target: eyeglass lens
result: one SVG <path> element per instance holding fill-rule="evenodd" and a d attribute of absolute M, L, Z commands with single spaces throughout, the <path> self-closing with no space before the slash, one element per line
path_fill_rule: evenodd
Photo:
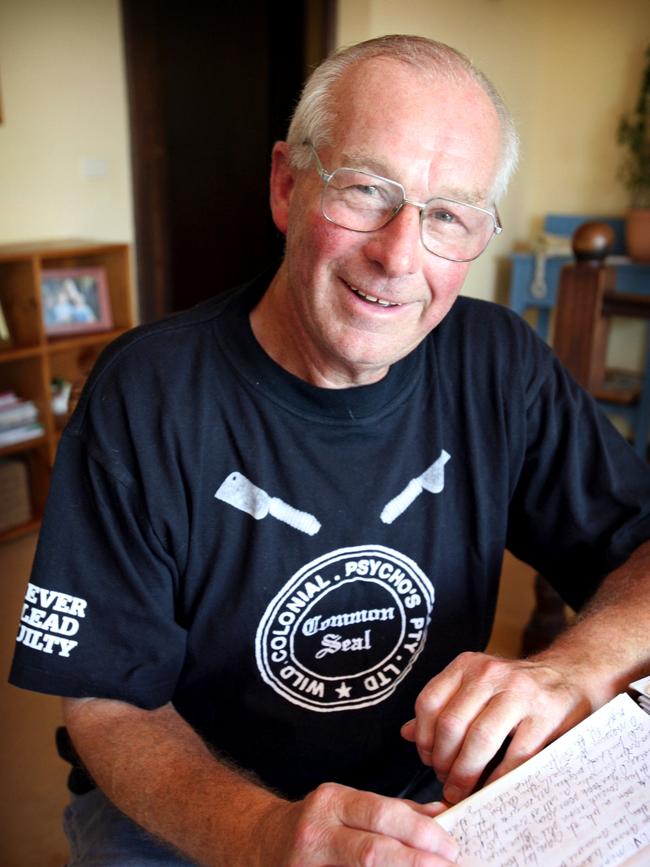
<path fill-rule="evenodd" d="M 392 219 L 404 202 L 404 191 L 400 184 L 363 171 L 341 168 L 334 171 L 324 186 L 322 198 L 323 215 L 332 222 L 344 228 L 364 232 L 370 232 L 382 228 Z M 472 206 L 442 198 L 435 198 L 427 202 L 420 219 L 422 242 L 429 251 L 450 259 L 464 261 L 474 258 L 481 253 L 494 233 L 494 222 L 490 214 Z"/>

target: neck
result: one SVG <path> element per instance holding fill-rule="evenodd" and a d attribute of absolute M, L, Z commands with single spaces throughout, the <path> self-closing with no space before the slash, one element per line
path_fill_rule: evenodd
<path fill-rule="evenodd" d="M 295 376 L 317 387 L 339 389 L 370 384 L 381 380 L 387 373 L 388 367 L 378 369 L 374 366 L 346 365 L 335 359 L 328 358 L 319 353 L 310 334 L 293 307 L 286 291 L 286 277 L 283 265 L 250 315 L 251 328 L 257 341 L 264 350 L 276 363 Z"/>

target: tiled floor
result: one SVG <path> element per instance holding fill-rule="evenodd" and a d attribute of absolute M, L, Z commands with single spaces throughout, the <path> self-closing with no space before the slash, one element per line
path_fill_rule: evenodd
<path fill-rule="evenodd" d="M 2 746 L 2 787 L 0 797 L 0 862 L 3 867 L 62 867 L 66 860 L 66 845 L 60 826 L 60 815 L 67 799 L 65 789 L 66 767 L 56 755 L 53 744 L 54 729 L 60 722 L 58 699 L 17 690 L 6 684 L 6 673 L 9 667 L 22 599 L 34 551 L 35 537 L 29 536 L 0 547 L 0 611 L 5 622 L 0 643 L 0 659 L 5 675 L 0 683 L 0 742 Z M 532 571 L 508 556 L 505 562 L 496 625 L 489 650 L 507 656 L 518 655 L 522 629 L 533 604 Z"/>

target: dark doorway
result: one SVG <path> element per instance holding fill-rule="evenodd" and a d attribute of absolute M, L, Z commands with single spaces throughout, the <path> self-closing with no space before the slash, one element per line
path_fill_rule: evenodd
<path fill-rule="evenodd" d="M 156 0 L 122 0 L 131 128 L 138 283 L 142 322 L 191 305 L 240 283 L 279 261 L 283 240 L 271 222 L 268 205 L 268 173 L 272 143 L 286 134 L 287 123 L 309 67 L 319 62 L 332 47 L 333 0 L 297 0 L 293 2 L 250 0 L 244 3 L 227 0 L 211 4 L 196 0 L 179 3 Z"/>

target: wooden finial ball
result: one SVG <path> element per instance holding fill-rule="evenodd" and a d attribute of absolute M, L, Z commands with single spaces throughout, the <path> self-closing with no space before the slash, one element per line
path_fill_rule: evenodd
<path fill-rule="evenodd" d="M 614 240 L 614 232 L 609 224 L 597 221 L 589 221 L 580 225 L 573 235 L 572 240 L 572 247 L 577 261 L 591 261 L 600 262 L 605 258 L 613 246 Z"/>

